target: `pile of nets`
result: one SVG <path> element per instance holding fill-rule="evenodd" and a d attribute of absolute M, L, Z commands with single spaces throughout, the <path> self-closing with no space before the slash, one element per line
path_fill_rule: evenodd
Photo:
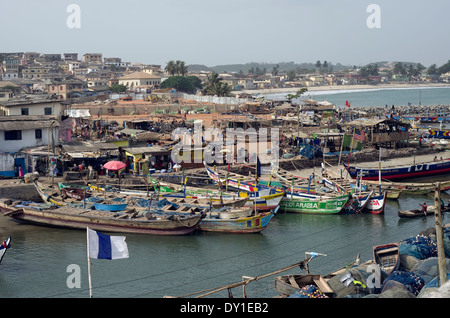
<path fill-rule="evenodd" d="M 411 271 L 417 275 L 418 275 L 424 279 L 425 283 L 426 284 L 427 284 L 436 277 L 439 276 L 438 263 L 438 258 L 436 257 L 432 257 L 427 259 L 419 261 Z M 445 260 L 447 273 L 450 273 L 450 259 L 446 258 Z"/>
<path fill-rule="evenodd" d="M 373 282 L 371 277 L 372 273 L 368 268 L 368 265 L 363 264 L 349 269 L 345 273 L 337 275 L 331 278 L 328 283 L 331 288 L 335 293 L 337 298 L 356 298 L 378 292 L 376 286 L 370 287 Z M 386 278 L 386 274 L 381 270 L 381 282 Z M 343 278 L 348 277 L 348 280 Z"/>
<path fill-rule="evenodd" d="M 395 281 L 400 283 L 404 285 L 408 291 L 412 293 L 413 295 L 417 296 L 425 284 L 425 282 L 423 278 L 411 272 L 399 271 L 394 271 L 383 281 L 382 288 L 383 289 L 389 281 Z"/>
<path fill-rule="evenodd" d="M 437 248 L 436 244 L 430 237 L 422 235 L 419 235 L 403 240 L 399 243 L 399 251 L 400 255 L 404 255 L 411 256 L 419 260 L 423 260 L 428 258 L 437 256 Z"/>
<path fill-rule="evenodd" d="M 290 298 L 330 298 L 324 294 L 319 290 L 317 286 L 313 285 L 308 285 L 287 297 Z"/>

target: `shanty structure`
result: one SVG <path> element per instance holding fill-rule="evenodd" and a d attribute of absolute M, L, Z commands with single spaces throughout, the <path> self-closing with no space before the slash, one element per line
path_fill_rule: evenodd
<path fill-rule="evenodd" d="M 410 124 L 395 120 L 386 118 L 382 119 L 374 118 L 366 119 L 368 118 L 360 118 L 345 124 L 351 132 L 355 132 L 357 136 L 362 136 L 367 146 L 377 146 L 392 147 L 396 148 L 400 143 L 408 143 L 409 139 L 409 132 Z"/>

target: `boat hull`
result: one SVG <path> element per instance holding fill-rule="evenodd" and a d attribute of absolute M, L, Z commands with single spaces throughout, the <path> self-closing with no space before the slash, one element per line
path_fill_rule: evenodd
<path fill-rule="evenodd" d="M 376 168 L 372 169 L 368 168 L 349 166 L 344 163 L 345 167 L 352 179 L 356 179 L 358 175 L 362 175 L 362 180 L 379 180 L 379 172 L 381 172 L 381 179 L 386 180 L 401 180 L 421 177 L 438 175 L 450 173 L 450 159 L 427 163 L 414 165 L 380 169 Z"/>
<path fill-rule="evenodd" d="M 374 196 L 373 196 L 369 199 L 367 205 L 364 207 L 363 212 L 365 212 L 375 214 L 384 214 L 384 212 L 386 201 L 387 196 L 386 192 L 380 195 Z"/>
<path fill-rule="evenodd" d="M 341 212 L 350 198 L 349 195 L 346 195 L 332 198 L 328 197 L 316 197 L 306 198 L 299 194 L 289 194 L 288 192 L 280 202 L 280 211 L 296 213 L 319 214 L 337 214 Z"/>
<path fill-rule="evenodd" d="M 256 233 L 260 232 L 265 229 L 268 225 L 274 214 L 271 212 L 267 212 L 263 213 L 258 213 L 255 217 L 255 215 L 247 217 L 232 219 L 211 218 L 207 216 L 200 222 L 199 226 L 199 230 L 206 231 L 215 232 L 238 233 Z"/>
<path fill-rule="evenodd" d="M 185 235 L 193 232 L 197 227 L 203 215 L 175 216 L 171 219 L 170 218 L 160 219 L 124 218 L 116 217 L 112 212 L 67 208 L 62 207 L 53 209 L 39 209 L 23 207 L 19 205 L 15 210 L 12 206 L 9 210 L 14 209 L 14 213 L 3 213 L 13 219 L 36 225 L 84 230 L 88 227 L 94 230 L 99 231 L 123 233 L 148 234 L 159 235 Z"/>
<path fill-rule="evenodd" d="M 373 252 L 374 262 L 380 266 L 382 270 L 386 272 L 388 275 L 399 268 L 400 263 L 399 246 L 396 242 L 384 245 L 380 245 L 373 247 Z"/>

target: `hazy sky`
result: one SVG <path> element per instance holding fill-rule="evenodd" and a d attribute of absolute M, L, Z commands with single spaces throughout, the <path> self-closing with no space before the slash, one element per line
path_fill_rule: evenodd
<path fill-rule="evenodd" d="M 2 33 L 0 52 L 33 51 L 44 53 L 79 53 L 79 57 L 88 52 L 100 52 L 105 57 L 121 57 L 124 61 L 165 65 L 168 60 L 182 60 L 189 64 L 204 64 L 208 66 L 254 62 L 314 62 L 318 60 L 353 65 L 360 65 L 383 60 L 418 62 L 428 66 L 434 63 L 441 65 L 450 60 L 450 21 L 448 14 L 450 7 L 450 0 L 370 0 L 220 0 L 132 0 L 128 1 L 108 0 L 0 0 L 2 10 L 0 22 Z M 369 4 L 377 4 L 380 8 L 381 28 L 368 28 L 366 21 L 371 14 L 366 11 Z M 69 4 L 78 4 L 80 9 L 80 28 L 69 28 L 65 22 L 70 15 L 66 10 Z"/>

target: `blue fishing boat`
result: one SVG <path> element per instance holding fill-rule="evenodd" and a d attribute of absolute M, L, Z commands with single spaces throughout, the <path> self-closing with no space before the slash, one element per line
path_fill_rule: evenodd
<path fill-rule="evenodd" d="M 363 180 L 379 180 L 379 177 L 384 180 L 395 180 L 408 179 L 420 177 L 438 175 L 450 173 L 450 159 L 446 159 L 444 160 L 436 161 L 418 164 L 385 168 L 367 168 L 351 166 L 343 163 L 345 167 L 352 179 L 356 179 L 360 174 Z"/>
<path fill-rule="evenodd" d="M 109 211 L 113 212 L 126 210 L 125 209 L 127 208 L 128 204 L 124 198 L 114 198 L 116 199 L 108 200 L 99 200 L 93 203 L 96 210 Z"/>

